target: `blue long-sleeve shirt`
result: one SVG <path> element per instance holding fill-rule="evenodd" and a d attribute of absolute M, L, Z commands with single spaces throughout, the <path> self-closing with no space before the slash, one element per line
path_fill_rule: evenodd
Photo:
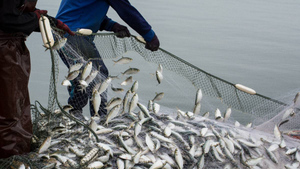
<path fill-rule="evenodd" d="M 94 32 L 97 32 L 99 30 L 104 30 L 111 31 L 113 25 L 116 22 L 107 17 L 107 13 L 110 6 L 116 11 L 123 21 L 124 21 L 133 29 L 142 36 L 147 41 L 151 41 L 154 36 L 154 32 L 151 27 L 148 23 L 138 11 L 135 7 L 132 6 L 128 0 L 62 0 L 57 14 L 56 18 L 67 24 L 72 31 L 76 31 L 77 29 L 84 28 L 90 29 Z"/>

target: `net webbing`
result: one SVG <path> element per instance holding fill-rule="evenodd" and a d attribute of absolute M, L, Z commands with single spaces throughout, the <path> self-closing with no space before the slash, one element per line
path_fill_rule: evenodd
<path fill-rule="evenodd" d="M 140 41 L 137 37 L 133 36 L 129 38 L 125 38 L 121 39 L 116 37 L 112 34 L 106 34 L 98 33 L 92 35 L 96 37 L 94 41 L 100 53 L 103 58 L 113 58 L 122 56 L 126 52 L 131 51 L 135 51 L 141 55 L 146 61 L 162 65 L 164 68 L 174 72 L 188 79 L 196 88 L 201 89 L 205 95 L 221 99 L 222 102 L 230 107 L 245 113 L 249 113 L 256 118 L 261 119 L 257 124 L 257 125 L 265 121 L 270 119 L 285 109 L 288 105 L 282 102 L 257 93 L 255 94 L 249 94 L 236 88 L 234 84 L 213 75 L 189 63 L 165 50 L 160 48 L 158 51 L 152 52 L 144 48 L 144 43 Z"/>

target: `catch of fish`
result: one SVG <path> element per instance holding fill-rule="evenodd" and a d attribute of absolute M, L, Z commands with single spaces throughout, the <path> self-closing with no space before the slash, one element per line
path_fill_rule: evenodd
<path fill-rule="evenodd" d="M 122 88 L 117 88 L 112 85 L 114 80 L 111 76 L 98 85 L 94 86 L 92 99 L 94 111 L 98 112 L 101 100 L 100 94 L 111 86 L 112 91 L 120 93 L 124 91 L 124 96 L 111 98 L 107 104 L 107 117 L 101 117 L 96 113 L 94 117 L 82 120 L 95 134 L 83 126 L 65 116 L 60 111 L 52 112 L 53 116 L 58 117 L 56 121 L 49 121 L 46 117 L 39 120 L 38 127 L 40 132 L 48 132 L 49 137 L 35 141 L 42 143 L 36 153 L 35 158 L 40 159 L 44 165 L 43 169 L 56 168 L 83 168 L 90 169 L 94 168 L 141 169 L 157 169 L 162 168 L 167 169 L 176 168 L 181 169 L 224 168 L 228 169 L 239 168 L 251 168 L 255 169 L 272 168 L 278 168 L 295 169 L 300 167 L 300 142 L 283 134 L 279 124 L 274 125 L 274 133 L 268 133 L 260 131 L 252 127 L 251 123 L 245 126 L 237 122 L 233 123 L 229 121 L 232 109 L 228 108 L 223 114 L 218 108 L 214 113 L 214 118 L 210 118 L 209 112 L 201 113 L 201 101 L 203 97 L 201 89 L 197 90 L 193 112 L 175 109 L 173 113 L 165 112 L 163 108 L 157 101 L 164 99 L 164 92 L 156 93 L 155 97 L 146 103 L 139 100 L 138 89 L 138 82 L 133 76 L 139 72 L 139 68 L 130 68 L 121 73 L 127 79 L 122 82 L 121 86 L 132 85 L 127 91 Z M 89 76 L 95 77 L 98 72 L 92 71 L 92 61 L 85 64 L 77 64 L 70 67 L 69 74 L 61 85 L 71 86 L 70 81 L 80 76 L 83 91 L 93 79 L 88 80 Z M 159 64 L 155 74 L 158 85 L 163 83 L 163 66 Z M 123 57 L 113 63 L 116 65 L 131 63 L 132 59 L 128 57 Z M 283 121 L 293 116 L 293 107 L 284 114 Z M 298 93 L 294 100 L 295 105 L 299 103 Z M 52 129 L 48 128 L 50 122 Z"/>

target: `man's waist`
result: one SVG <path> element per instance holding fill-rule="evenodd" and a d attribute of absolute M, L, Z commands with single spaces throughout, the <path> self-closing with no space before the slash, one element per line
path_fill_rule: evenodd
<path fill-rule="evenodd" d="M 0 29 L 0 39 L 8 39 L 15 38 L 13 39 L 18 38 L 23 38 L 25 40 L 27 36 L 23 33 L 22 32 L 10 33 L 5 32 Z"/>

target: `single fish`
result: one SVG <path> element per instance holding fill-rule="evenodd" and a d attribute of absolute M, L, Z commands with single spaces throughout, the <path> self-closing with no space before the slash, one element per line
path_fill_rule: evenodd
<path fill-rule="evenodd" d="M 103 167 L 105 165 L 100 161 L 95 161 L 91 163 L 87 166 L 87 169 L 99 169 Z"/>
<path fill-rule="evenodd" d="M 107 89 L 110 84 L 112 80 L 109 76 L 107 79 L 102 82 L 99 88 L 98 92 L 101 94 Z"/>
<path fill-rule="evenodd" d="M 220 121 L 224 120 L 223 119 L 221 113 L 222 112 L 218 109 L 216 109 L 215 114 L 215 120 Z"/>
<path fill-rule="evenodd" d="M 99 116 L 98 112 L 100 107 L 101 101 L 101 97 L 99 92 L 97 91 L 99 90 L 94 90 L 93 93 L 92 98 L 92 102 L 95 114 L 94 116 L 98 116 L 99 118 Z"/>
<path fill-rule="evenodd" d="M 119 105 L 122 103 L 122 99 L 119 97 L 115 97 L 110 100 L 109 101 L 107 104 L 106 108 L 108 111 L 114 107 L 114 106 Z"/>
<path fill-rule="evenodd" d="M 153 103 L 153 111 L 156 115 L 158 113 L 160 109 L 160 105 L 157 103 Z"/>
<path fill-rule="evenodd" d="M 129 112 L 135 111 L 133 110 L 137 107 L 138 99 L 138 95 L 139 94 L 135 93 L 132 98 L 129 105 Z"/>
<path fill-rule="evenodd" d="M 91 120 L 89 126 L 95 133 L 96 131 L 98 126 L 95 120 L 93 119 L 95 118 L 91 118 Z M 93 133 L 89 131 L 89 136 L 91 139 L 92 134 Z"/>
<path fill-rule="evenodd" d="M 47 151 L 51 144 L 51 136 L 50 136 L 46 138 L 41 145 L 38 152 L 40 154 L 46 151 L 46 149 Z"/>
<path fill-rule="evenodd" d="M 254 166 L 261 162 L 261 161 L 263 158 L 264 157 L 260 157 L 256 158 L 252 158 L 245 161 L 246 164 L 250 166 Z"/>
<path fill-rule="evenodd" d="M 151 151 L 152 152 L 154 152 L 155 148 L 155 145 L 153 141 L 150 136 L 146 133 L 145 139 L 146 143 L 146 144 Z"/>
<path fill-rule="evenodd" d="M 156 74 L 156 79 L 159 85 L 161 83 L 163 79 L 163 75 L 160 71 L 156 71 L 155 76 Z"/>
<path fill-rule="evenodd" d="M 201 89 L 198 89 L 196 93 L 195 106 L 196 104 L 201 102 L 203 96 L 202 91 Z"/>
<path fill-rule="evenodd" d="M 282 137 L 281 133 L 279 129 L 278 125 L 275 125 L 274 130 L 274 134 L 276 138 L 280 140 Z"/>
<path fill-rule="evenodd" d="M 130 63 L 133 59 L 128 57 L 127 57 L 121 57 L 121 58 L 115 61 L 113 59 L 114 65 L 117 64 L 121 64 L 119 65 L 126 64 Z"/>
<path fill-rule="evenodd" d="M 70 80 L 74 80 L 77 76 L 78 78 L 78 76 L 80 72 L 80 70 L 76 70 L 67 74 L 69 75 L 66 77 L 66 79 L 72 81 Z"/>
<path fill-rule="evenodd" d="M 88 84 L 94 80 L 98 73 L 98 72 L 99 71 L 95 70 L 91 72 L 90 75 L 89 74 L 85 80 L 87 84 Z"/>
<path fill-rule="evenodd" d="M 156 93 L 156 96 L 152 99 L 153 103 L 154 101 L 158 101 L 162 99 L 164 96 L 164 92 L 160 92 L 162 93 Z"/>
<path fill-rule="evenodd" d="M 163 168 L 166 164 L 167 163 L 166 160 L 156 160 L 156 162 L 152 164 L 150 168 L 148 169 L 158 169 Z"/>
<path fill-rule="evenodd" d="M 138 73 L 140 70 L 137 68 L 130 68 L 128 69 L 122 73 L 123 72 L 120 72 L 124 75 L 129 75 Z"/>
<path fill-rule="evenodd" d="M 125 86 L 133 81 L 133 77 L 131 76 L 130 76 L 124 80 L 121 84 L 123 86 Z"/>
<path fill-rule="evenodd" d="M 230 117 L 232 111 L 231 108 L 227 108 L 226 112 L 224 114 L 224 122 L 228 120 Z"/>
<path fill-rule="evenodd" d="M 81 75 L 81 80 L 85 80 L 91 72 L 92 68 L 92 63 L 93 62 L 89 61 L 84 68 Z"/>
<path fill-rule="evenodd" d="M 200 102 L 198 103 L 194 106 L 193 112 L 196 116 L 197 115 L 200 113 L 201 106 Z"/>
<path fill-rule="evenodd" d="M 113 84 L 111 84 L 111 88 L 114 92 L 119 93 L 123 92 L 125 90 L 122 88 L 117 88 L 113 87 Z"/>
<path fill-rule="evenodd" d="M 183 164 L 184 166 L 183 162 L 183 158 L 181 153 L 179 149 L 180 148 L 176 148 L 174 154 L 175 152 L 175 160 L 179 168 L 179 169 L 183 169 Z"/>
<path fill-rule="evenodd" d="M 71 66 L 70 65 L 69 72 L 71 72 L 81 69 L 81 68 L 83 65 L 83 63 L 77 63 L 75 64 Z"/>
<path fill-rule="evenodd" d="M 135 81 L 132 86 L 130 90 L 131 90 L 131 93 L 135 93 L 137 91 L 138 87 L 138 81 Z"/>
<path fill-rule="evenodd" d="M 129 99 L 131 92 L 132 91 L 128 90 L 125 95 L 123 99 L 123 103 L 122 101 L 123 105 L 123 108 L 122 113 L 124 113 L 128 104 L 129 100 Z"/>
<path fill-rule="evenodd" d="M 109 122 L 119 114 L 120 106 L 121 105 L 117 105 L 111 109 L 108 114 L 105 124 L 108 125 Z"/>
<path fill-rule="evenodd" d="M 70 81 L 66 79 L 64 80 L 63 80 L 61 84 L 64 86 L 71 86 L 72 85 Z"/>
<path fill-rule="evenodd" d="M 66 42 L 67 42 L 67 38 L 63 38 L 61 39 L 60 39 L 54 43 L 53 47 L 51 48 L 54 50 L 58 50 L 65 46 Z"/>
<path fill-rule="evenodd" d="M 163 73 L 163 68 L 161 64 L 159 64 L 157 70 L 158 71 L 162 73 Z"/>
<path fill-rule="evenodd" d="M 300 92 L 298 92 L 295 96 L 294 101 L 293 99 L 294 103 L 294 107 L 299 106 L 300 104 Z"/>

